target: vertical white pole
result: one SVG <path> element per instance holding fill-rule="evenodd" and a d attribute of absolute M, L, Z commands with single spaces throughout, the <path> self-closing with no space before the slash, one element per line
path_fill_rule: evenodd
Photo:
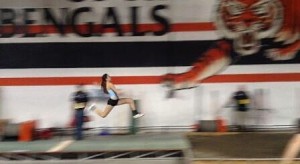
<path fill-rule="evenodd" d="M 297 112 L 298 110 L 297 117 L 300 118 L 300 88 L 297 88 L 296 90 L 295 103 L 296 103 L 295 105 Z"/>
<path fill-rule="evenodd" d="M 203 115 L 203 86 L 199 85 L 195 90 L 194 101 L 195 101 L 194 105 L 195 104 L 194 110 L 193 114 L 194 112 L 194 119 L 195 121 L 199 121 L 201 118 L 202 113 Z"/>
<path fill-rule="evenodd" d="M 2 88 L 0 88 L 0 119 L 3 118 L 3 108 L 2 110 L 3 104 L 2 92 Z"/>
<path fill-rule="evenodd" d="M 219 106 L 220 102 L 219 104 L 220 99 L 219 97 L 220 94 L 218 90 L 213 90 L 215 91 L 210 91 L 210 106 L 209 110 L 211 110 L 211 113 L 214 115 L 212 116 L 214 120 L 216 120 L 218 116 L 219 110 Z"/>

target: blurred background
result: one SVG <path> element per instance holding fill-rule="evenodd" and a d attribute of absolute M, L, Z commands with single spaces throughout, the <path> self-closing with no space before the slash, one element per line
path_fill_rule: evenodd
<path fill-rule="evenodd" d="M 132 1 L 122 0 L 84 0 L 80 1 L 70 0 L 1 0 L 0 5 L 0 103 L 1 135 L 3 139 L 8 133 L 15 133 L 11 136 L 18 137 L 20 125 L 31 122 L 30 127 L 39 132 L 39 137 L 60 132 L 66 135 L 75 128 L 71 124 L 74 118 L 72 93 L 77 85 L 84 84 L 84 88 L 90 98 L 90 103 L 95 103 L 100 109 L 105 107 L 108 97 L 104 95 L 99 85 L 102 74 L 109 73 L 115 86 L 123 91 L 122 97 L 130 97 L 134 99 L 139 111 L 146 115 L 135 123 L 128 105 L 118 106 L 104 119 L 92 112 L 84 111 L 89 120 L 83 126 L 89 135 L 107 134 L 125 134 L 153 132 L 191 133 L 210 132 L 290 132 L 288 137 L 283 137 L 284 146 L 292 132 L 296 132 L 298 127 L 300 90 L 299 39 L 289 40 L 293 35 L 281 37 L 279 42 L 276 34 L 285 31 L 299 32 L 299 24 L 291 24 L 299 19 L 299 2 L 292 0 L 258 1 L 194 0 L 136 0 Z M 170 73 L 177 75 L 187 73 L 194 68 L 203 67 L 204 72 L 197 72 L 195 88 L 188 89 L 181 87 L 170 98 L 169 93 L 170 89 L 163 84 L 163 76 Z M 242 116 L 237 115 L 237 104 L 233 101 L 233 96 L 240 86 L 244 86 L 248 99 L 248 108 Z M 214 63 L 215 57 L 209 57 L 220 54 L 223 63 Z M 192 80 L 188 78 L 181 85 L 190 84 Z M 254 24 L 260 24 L 260 29 L 254 28 Z M 262 10 L 252 10 L 253 5 Z M 250 16 L 245 14 L 249 9 L 251 12 Z M 269 18 L 271 23 L 265 22 L 265 18 Z M 4 128 L 10 124 L 10 131 Z M 277 153 L 274 158 L 280 157 L 280 153 Z M 268 16 L 267 12 L 276 13 Z M 139 129 L 132 132 L 132 128 Z M 243 121 L 242 125 L 237 121 Z"/>

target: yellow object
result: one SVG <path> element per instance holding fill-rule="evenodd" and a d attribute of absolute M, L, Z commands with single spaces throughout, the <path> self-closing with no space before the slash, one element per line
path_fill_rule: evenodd
<path fill-rule="evenodd" d="M 248 99 L 242 99 L 244 100 L 239 100 L 238 103 L 241 104 L 249 104 L 250 102 L 250 100 Z"/>
<path fill-rule="evenodd" d="M 74 109 L 85 108 L 85 103 L 75 103 L 74 105 Z"/>

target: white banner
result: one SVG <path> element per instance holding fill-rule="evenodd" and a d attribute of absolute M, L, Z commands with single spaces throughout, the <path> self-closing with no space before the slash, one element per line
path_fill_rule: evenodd
<path fill-rule="evenodd" d="M 214 40 L 219 38 L 214 31 L 213 20 L 213 15 L 216 1 L 214 0 L 209 1 L 203 0 L 140 0 L 133 1 L 125 0 L 104 0 L 100 1 L 92 0 L 85 0 L 78 2 L 74 2 L 71 0 L 53 0 L 49 1 L 45 0 L 14 0 L 10 1 L 1 1 L 0 6 L 1 38 L 0 43 L 46 42 L 115 42 L 138 41 L 167 41 L 190 40 Z"/>

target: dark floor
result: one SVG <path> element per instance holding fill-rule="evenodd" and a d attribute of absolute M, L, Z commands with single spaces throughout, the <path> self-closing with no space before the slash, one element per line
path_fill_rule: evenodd
<path fill-rule="evenodd" d="M 284 132 L 276 133 L 275 132 L 269 133 L 255 133 L 245 132 L 243 133 L 225 133 L 221 134 L 215 133 L 191 133 L 187 134 L 188 141 L 190 141 L 193 152 L 194 158 L 280 158 L 287 143 L 291 137 L 292 137 L 293 133 L 282 133 Z"/>

